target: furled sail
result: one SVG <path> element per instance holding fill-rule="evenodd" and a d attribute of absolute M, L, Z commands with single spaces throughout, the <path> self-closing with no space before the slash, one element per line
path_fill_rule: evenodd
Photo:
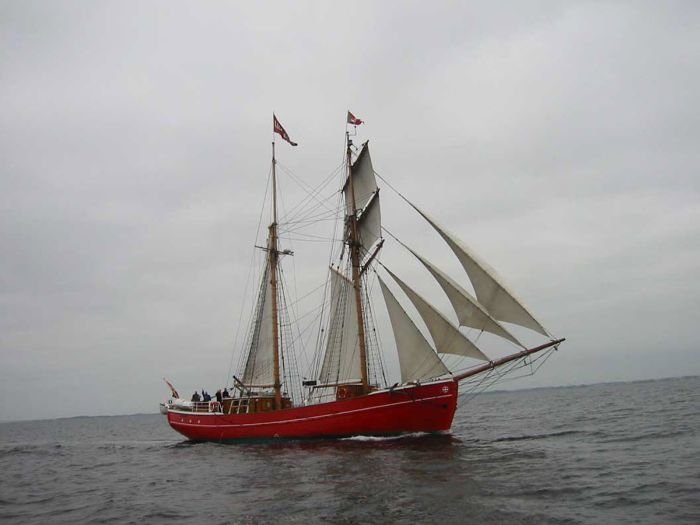
<path fill-rule="evenodd" d="M 361 378 L 356 304 L 354 299 L 352 282 L 335 270 L 331 268 L 331 299 L 330 322 L 327 336 L 326 349 L 319 379 L 321 384 L 332 384 L 357 381 Z"/>
<path fill-rule="evenodd" d="M 409 202 L 414 209 L 434 228 L 452 249 L 467 273 L 476 293 L 478 301 L 488 312 L 495 319 L 508 322 L 531 329 L 541 334 L 549 337 L 548 333 L 544 328 L 532 315 L 522 303 L 496 276 L 495 271 L 482 261 L 473 253 L 455 236 L 449 233 L 435 222 L 431 217 Z"/>
<path fill-rule="evenodd" d="M 256 311 L 256 316 L 247 359 L 244 370 L 242 382 L 247 385 L 270 386 L 274 385 L 274 353 L 273 336 L 272 287 L 270 283 L 269 264 L 265 270 L 262 280 Z"/>
<path fill-rule="evenodd" d="M 377 188 L 376 180 L 367 143 L 365 143 L 357 159 L 350 168 L 350 175 L 343 188 L 346 206 L 346 215 L 353 215 L 356 210 L 362 210 L 376 192 Z M 355 206 L 353 210 L 352 193 L 350 190 L 350 178 L 352 178 L 352 184 L 354 192 L 355 202 Z"/>
<path fill-rule="evenodd" d="M 488 361 L 489 359 L 478 347 L 467 338 L 438 311 L 392 272 L 385 267 L 386 270 L 402 289 L 413 303 L 427 326 L 435 345 L 437 352 L 471 357 L 476 359 Z"/>
<path fill-rule="evenodd" d="M 413 381 L 422 380 L 438 377 L 449 373 L 449 371 L 401 306 L 380 277 L 379 279 L 381 288 L 386 304 L 395 338 L 399 359 L 402 383 Z"/>
<path fill-rule="evenodd" d="M 430 272 L 444 291 L 451 303 L 459 320 L 460 325 L 492 333 L 510 341 L 519 346 L 525 348 L 519 341 L 484 309 L 473 296 L 447 275 L 413 250 L 404 245 Z"/>

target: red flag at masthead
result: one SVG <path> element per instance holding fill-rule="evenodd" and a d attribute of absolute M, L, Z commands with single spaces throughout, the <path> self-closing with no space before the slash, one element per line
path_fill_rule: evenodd
<path fill-rule="evenodd" d="M 278 120 L 273 113 L 273 132 L 278 134 L 286 141 L 293 146 L 297 146 L 298 144 L 290 140 L 289 136 Z"/>
<path fill-rule="evenodd" d="M 362 124 L 365 122 L 358 118 L 356 118 L 349 110 L 347 113 L 347 123 L 350 124 L 357 126 Z"/>

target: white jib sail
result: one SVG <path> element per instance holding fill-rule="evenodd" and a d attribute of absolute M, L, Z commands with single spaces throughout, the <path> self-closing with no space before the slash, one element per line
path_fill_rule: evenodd
<path fill-rule="evenodd" d="M 247 385 L 274 385 L 274 356 L 273 333 L 272 292 L 270 281 L 269 264 L 264 272 L 261 290 L 262 304 L 258 303 L 252 339 L 243 375 L 242 382 Z"/>
<path fill-rule="evenodd" d="M 397 347 L 402 383 L 433 378 L 448 374 L 450 372 L 422 334 L 408 316 L 381 278 L 379 278 L 381 288 L 389 315 Z"/>
<path fill-rule="evenodd" d="M 521 347 L 526 348 L 519 341 L 484 309 L 473 296 L 447 275 L 413 250 L 404 245 L 430 272 L 444 291 L 450 301 L 459 320 L 460 325 L 489 332 L 508 340 Z"/>
<path fill-rule="evenodd" d="M 326 349 L 319 379 L 321 384 L 331 384 L 358 381 L 361 377 L 361 368 L 359 350 L 359 341 L 355 298 L 352 282 L 335 270 L 331 268 L 331 304 L 329 328 L 327 334 Z"/>
<path fill-rule="evenodd" d="M 365 144 L 354 164 L 350 167 L 350 176 L 352 180 L 355 198 L 355 210 L 362 210 L 377 190 L 377 185 L 368 147 L 368 144 Z M 350 181 L 347 180 L 343 189 L 345 195 L 346 211 L 346 215 L 353 215 L 355 211 L 352 205 L 352 193 L 350 190 Z"/>
<path fill-rule="evenodd" d="M 550 335 L 521 302 L 496 276 L 495 271 L 473 253 L 455 236 L 449 233 L 435 222 L 431 217 L 409 202 L 414 209 L 436 230 L 451 248 L 464 268 L 475 290 L 478 301 L 489 313 L 495 319 L 508 322 L 531 329 L 549 338 Z"/>
<path fill-rule="evenodd" d="M 464 356 L 486 361 L 490 360 L 481 350 L 444 317 L 441 313 L 389 270 L 385 266 L 386 270 L 402 289 L 412 302 L 423 319 L 435 344 L 436 352 Z"/>

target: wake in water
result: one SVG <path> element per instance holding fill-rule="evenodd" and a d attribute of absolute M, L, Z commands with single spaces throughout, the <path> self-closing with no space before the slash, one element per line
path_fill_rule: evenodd
<path fill-rule="evenodd" d="M 342 438 L 338 441 L 374 442 L 381 442 L 405 440 L 430 437 L 450 435 L 446 433 L 439 434 L 422 432 L 417 432 L 415 433 L 411 433 L 393 436 L 363 436 L 361 435 Z"/>
<path fill-rule="evenodd" d="M 587 433 L 583 431 L 569 430 L 571 431 L 549 432 L 551 433 L 534 434 L 515 436 L 507 436 L 498 438 L 493 440 L 495 442 L 521 441 L 526 440 L 531 440 L 546 439 L 556 437 L 566 436 L 579 434 L 583 434 Z"/>

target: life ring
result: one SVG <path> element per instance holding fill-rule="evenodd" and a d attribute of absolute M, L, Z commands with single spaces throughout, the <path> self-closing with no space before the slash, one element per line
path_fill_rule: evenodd
<path fill-rule="evenodd" d="M 209 404 L 209 411 L 212 412 L 218 412 L 219 410 L 219 405 L 220 405 L 218 401 L 210 401 Z"/>
<path fill-rule="evenodd" d="M 348 391 L 347 387 L 343 386 L 338 386 L 340 387 L 337 387 L 336 395 L 336 399 L 341 400 L 339 399 L 344 399 L 348 397 Z"/>

